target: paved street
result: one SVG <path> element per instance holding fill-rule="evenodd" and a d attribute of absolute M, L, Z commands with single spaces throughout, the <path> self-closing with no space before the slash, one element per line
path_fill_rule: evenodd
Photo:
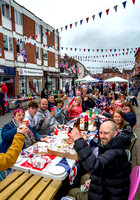
<path fill-rule="evenodd" d="M 138 99 L 139 107 L 134 107 L 136 111 L 137 115 L 137 124 L 135 128 L 135 132 L 138 138 L 136 144 L 133 149 L 132 160 L 132 168 L 133 168 L 137 165 L 139 165 L 140 167 L 140 155 L 139 157 L 140 153 L 140 95 L 139 93 Z M 12 109 L 10 113 L 6 113 L 5 116 L 0 116 L 0 128 L 4 126 L 2 125 L 4 125 L 11 120 L 13 112 L 13 111 Z M 138 191 L 134 200 L 139 200 L 140 198 L 140 188 L 139 191 Z M 69 101 L 69 99 L 65 101 L 66 106 L 67 105 Z M 36 100 L 39 101 L 39 98 Z"/>

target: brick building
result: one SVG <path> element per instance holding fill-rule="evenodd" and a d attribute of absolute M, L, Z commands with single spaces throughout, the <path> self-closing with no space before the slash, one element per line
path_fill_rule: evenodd
<path fill-rule="evenodd" d="M 139 47 L 135 55 L 135 65 L 133 69 L 132 68 L 133 74 L 132 79 L 136 81 L 138 81 L 139 80 L 140 82 L 140 49 Z"/>
<path fill-rule="evenodd" d="M 13 0 L 0 0 L 0 64 L 0 80 L 4 81 L 8 87 L 8 96 L 13 97 L 19 94 L 27 94 L 25 95 L 34 94 L 32 95 L 40 94 L 40 92 L 44 86 L 51 91 L 53 86 L 58 90 L 60 86 L 59 69 L 60 58 L 59 45 L 59 33 L 51 26 L 40 19 L 28 10 L 18 4 Z M 20 52 L 25 47 L 27 59 L 27 63 L 24 62 L 23 57 Z"/>

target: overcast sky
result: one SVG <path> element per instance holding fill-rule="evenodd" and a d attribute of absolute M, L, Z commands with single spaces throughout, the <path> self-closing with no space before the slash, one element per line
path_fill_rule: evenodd
<path fill-rule="evenodd" d="M 126 0 L 88 0 L 84 1 L 78 0 L 39 0 L 16 0 L 19 4 L 23 6 L 32 12 L 38 17 L 42 19 L 45 22 L 51 25 L 55 29 L 59 29 L 61 40 L 61 47 L 63 47 L 63 51 L 61 48 L 61 54 L 64 55 L 65 53 L 69 56 L 82 56 L 82 60 L 78 60 L 82 63 L 87 67 L 95 68 L 99 67 L 108 66 L 114 66 L 122 68 L 134 67 L 132 63 L 131 65 L 122 64 L 122 67 L 119 63 L 111 64 L 113 63 L 108 64 L 108 61 L 134 61 L 134 55 L 133 50 L 130 55 L 130 48 L 138 48 L 140 45 L 140 26 L 139 22 L 140 16 L 140 0 L 135 0 L 135 4 L 133 6 L 132 0 L 127 0 L 125 10 L 122 3 Z M 128 55 L 122 55 L 122 49 L 127 49 L 125 48 L 129 48 Z M 90 56 L 89 61 L 84 61 L 83 56 Z M 118 5 L 117 12 L 115 12 L 114 6 Z M 105 10 L 109 9 L 109 13 L 107 16 Z M 99 12 L 103 12 L 101 18 L 99 16 Z M 90 17 L 88 23 L 86 21 L 86 17 Z M 80 25 L 80 20 L 84 19 L 82 25 Z M 117 56 L 112 57 L 112 53 L 117 54 Z M 65 29 L 65 25 L 69 25 L 66 31 Z M 96 19 L 91 18 L 94 14 Z M 76 28 L 75 26 L 75 22 L 78 22 Z M 72 24 L 72 29 L 70 29 L 70 24 Z M 112 52 L 116 48 L 116 53 Z M 99 52 L 95 51 L 100 48 Z M 110 54 L 110 49 L 113 49 L 111 53 Z M 70 48 L 74 48 L 71 52 Z M 77 51 L 73 50 L 77 47 Z M 91 49 L 89 53 L 87 49 Z M 64 29 L 61 31 L 61 27 Z M 84 48 L 86 50 L 84 53 Z M 81 51 L 78 49 L 81 48 Z M 91 50 L 94 49 L 94 52 Z M 100 50 L 103 49 L 103 52 Z M 121 56 L 118 54 L 121 53 Z"/>

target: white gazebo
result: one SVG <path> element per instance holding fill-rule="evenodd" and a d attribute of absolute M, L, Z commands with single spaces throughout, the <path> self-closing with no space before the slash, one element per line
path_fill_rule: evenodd
<path fill-rule="evenodd" d="M 108 79 L 105 80 L 103 81 L 108 83 L 109 82 L 123 82 L 121 83 L 126 82 L 127 82 L 129 81 L 120 77 L 116 77 L 118 76 Z"/>
<path fill-rule="evenodd" d="M 99 82 L 99 81 L 95 79 L 88 75 L 80 82 L 88 83 L 89 81 L 89 83 L 92 82 Z"/>

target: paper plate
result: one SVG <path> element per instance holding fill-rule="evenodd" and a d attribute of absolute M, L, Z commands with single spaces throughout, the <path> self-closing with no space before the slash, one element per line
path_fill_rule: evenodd
<path fill-rule="evenodd" d="M 20 155 L 20 158 L 19 156 L 16 162 L 17 163 L 21 162 L 23 159 Z"/>
<path fill-rule="evenodd" d="M 61 166 L 54 166 L 49 169 L 49 173 L 56 175 L 59 175 L 64 173 L 65 172 L 65 168 Z"/>

